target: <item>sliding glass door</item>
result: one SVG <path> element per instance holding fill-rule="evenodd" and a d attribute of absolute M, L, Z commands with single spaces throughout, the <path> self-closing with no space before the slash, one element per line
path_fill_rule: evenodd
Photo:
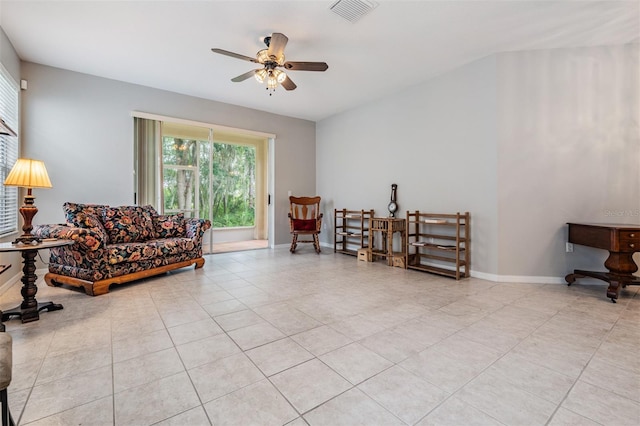
<path fill-rule="evenodd" d="M 211 252 L 215 243 L 253 240 L 265 240 L 266 247 L 268 222 L 267 215 L 267 182 L 268 140 L 264 138 L 254 138 L 239 134 L 218 132 L 208 128 L 163 122 L 161 141 L 162 146 L 161 189 L 162 204 L 164 213 L 183 212 L 186 217 L 209 218 L 213 226 L 205 240 Z"/>
<path fill-rule="evenodd" d="M 165 213 L 183 212 L 186 217 L 196 217 L 209 218 L 208 209 L 202 209 L 201 199 L 208 199 L 210 174 L 207 168 L 209 161 L 201 162 L 201 153 L 206 154 L 209 150 L 209 141 L 186 139 L 163 135 L 162 142 L 163 209 Z"/>

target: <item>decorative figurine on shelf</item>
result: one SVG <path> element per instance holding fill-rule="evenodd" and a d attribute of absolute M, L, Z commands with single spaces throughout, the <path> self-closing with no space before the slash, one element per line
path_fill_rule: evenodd
<path fill-rule="evenodd" d="M 389 217 L 395 217 L 395 214 L 398 209 L 397 200 L 396 202 L 397 193 L 396 195 L 397 188 L 397 184 L 392 184 L 391 187 L 391 199 L 389 205 L 388 203 Z"/>

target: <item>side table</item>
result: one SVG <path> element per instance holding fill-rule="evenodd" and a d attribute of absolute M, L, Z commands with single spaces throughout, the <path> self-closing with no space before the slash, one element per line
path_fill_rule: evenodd
<path fill-rule="evenodd" d="M 39 312 L 43 310 L 52 311 L 64 309 L 62 305 L 51 302 L 46 302 L 38 303 L 35 297 L 37 290 L 36 281 L 37 279 L 35 262 L 35 258 L 39 250 L 75 244 L 73 240 L 54 240 L 52 241 L 43 241 L 35 245 L 27 244 L 0 243 L 0 252 L 20 252 L 23 259 L 23 276 L 21 280 L 23 284 L 21 291 L 23 297 L 23 301 L 19 306 L 2 312 L 2 321 L 6 321 L 12 316 L 20 316 L 22 323 L 26 323 L 39 320 Z"/>
<path fill-rule="evenodd" d="M 377 251 L 371 243 L 373 257 L 381 257 L 386 258 L 388 266 L 394 266 L 394 258 L 402 259 L 401 262 L 403 267 L 406 268 L 406 220 L 401 218 L 383 217 L 376 218 L 372 216 L 369 228 L 372 239 L 375 232 L 382 232 L 382 249 Z M 393 234 L 399 231 L 401 238 L 401 252 L 394 252 L 393 247 Z"/>

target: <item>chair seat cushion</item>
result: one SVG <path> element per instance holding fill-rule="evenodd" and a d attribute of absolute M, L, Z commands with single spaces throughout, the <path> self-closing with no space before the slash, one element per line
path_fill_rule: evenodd
<path fill-rule="evenodd" d="M 10 334 L 4 332 L 0 332 L 0 390 L 6 389 L 10 385 L 12 377 L 12 338 Z"/>
<path fill-rule="evenodd" d="M 153 259 L 157 257 L 174 255 L 192 251 L 196 248 L 193 239 L 187 238 L 167 238 L 163 239 L 151 240 L 143 242 L 136 242 L 116 244 L 111 244 L 106 247 L 108 263 L 112 265 L 127 262 L 135 262 L 145 260 Z"/>
<path fill-rule="evenodd" d="M 293 221 L 293 227 L 294 231 L 315 231 L 316 229 L 316 220 L 314 219 L 292 219 Z"/>

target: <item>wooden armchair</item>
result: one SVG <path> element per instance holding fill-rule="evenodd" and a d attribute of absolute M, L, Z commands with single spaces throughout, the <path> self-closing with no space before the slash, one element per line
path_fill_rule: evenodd
<path fill-rule="evenodd" d="M 321 197 L 298 197 L 290 196 L 290 214 L 289 212 L 290 231 L 292 235 L 292 241 L 290 249 L 291 254 L 295 252 L 298 242 L 303 243 L 313 243 L 316 252 L 321 253 L 318 235 L 321 231 L 322 219 L 323 215 L 320 211 L 320 205 Z M 311 235 L 312 239 L 303 240 L 298 238 L 299 235 Z"/>

